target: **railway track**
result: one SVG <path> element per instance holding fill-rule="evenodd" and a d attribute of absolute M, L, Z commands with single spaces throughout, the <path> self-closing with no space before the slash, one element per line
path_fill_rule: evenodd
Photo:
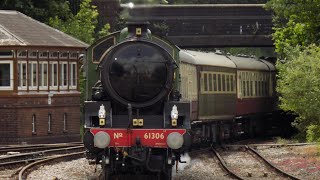
<path fill-rule="evenodd" d="M 83 153 L 84 151 L 84 147 L 82 146 L 77 145 L 73 147 L 56 147 L 56 149 L 52 149 L 43 151 L 39 151 L 14 155 L 10 155 L 5 157 L 0 158 L 0 179 L 4 178 L 5 179 L 11 179 L 17 175 L 23 166 L 50 158 L 57 156 L 61 156 L 61 154 L 80 153 L 78 152 Z"/>
<path fill-rule="evenodd" d="M 230 176 L 236 179 L 242 180 L 247 179 L 275 179 L 273 180 L 280 179 L 286 179 L 301 180 L 301 179 L 283 171 L 275 166 L 256 151 L 252 147 L 246 146 L 233 145 L 232 155 L 228 157 L 230 149 L 223 148 L 224 151 L 220 154 L 218 149 L 212 148 L 212 150 L 219 160 L 221 165 Z M 233 149 L 237 147 L 237 151 Z M 234 159 L 238 159 L 235 162 Z"/>
<path fill-rule="evenodd" d="M 76 159 L 80 158 L 84 156 L 84 152 L 76 152 L 74 153 L 66 154 L 62 155 L 58 155 L 53 157 L 48 157 L 40 160 L 34 161 L 36 162 L 31 163 L 24 167 L 19 171 L 18 178 L 20 180 L 26 180 L 29 173 L 36 169 L 40 166 L 51 163 L 55 163 L 68 160 Z"/>
<path fill-rule="evenodd" d="M 10 153 L 14 154 L 15 153 L 22 153 L 33 152 L 37 151 L 54 149 L 61 148 L 73 147 L 77 145 L 80 145 L 80 143 L 62 143 L 60 144 L 50 144 L 34 145 L 18 146 L 14 146 L 4 147 L 0 148 L 0 159 L 1 157 L 1 156 L 10 154 Z"/>

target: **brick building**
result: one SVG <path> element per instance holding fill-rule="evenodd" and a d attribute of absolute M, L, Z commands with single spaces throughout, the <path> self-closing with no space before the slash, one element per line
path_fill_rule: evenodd
<path fill-rule="evenodd" d="M 23 14 L 16 11 L 10 11 L 0 10 L 0 144 L 27 143 L 48 143 L 61 142 L 80 141 L 80 102 L 79 81 L 78 77 L 79 73 L 79 55 L 84 52 L 88 45 L 72 37 L 35 20 Z"/>

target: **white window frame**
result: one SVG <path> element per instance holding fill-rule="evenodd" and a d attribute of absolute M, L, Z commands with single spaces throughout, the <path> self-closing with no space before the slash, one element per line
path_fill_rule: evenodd
<path fill-rule="evenodd" d="M 69 77 L 68 75 L 69 71 L 68 66 L 68 62 L 66 61 L 61 61 L 60 63 L 59 61 L 60 72 L 59 77 L 60 75 L 60 80 L 59 84 L 60 82 L 59 88 L 62 89 L 67 89 L 68 87 L 69 80 L 68 77 Z M 65 74 L 64 70 L 65 70 L 66 67 L 66 78 L 64 78 Z M 66 80 L 66 85 L 65 83 Z M 67 66 L 64 66 L 65 65 Z"/>
<path fill-rule="evenodd" d="M 38 68 L 42 71 L 38 73 L 42 74 L 41 75 L 41 76 L 38 82 L 39 83 L 39 89 L 42 90 L 46 90 L 48 89 L 48 85 L 49 81 L 48 80 L 49 76 L 48 72 L 49 74 L 49 66 L 47 61 L 39 61 L 39 67 L 40 67 L 42 68 Z M 44 76 L 45 78 L 44 70 L 45 64 L 47 68 L 46 79 L 46 81 L 45 80 Z M 46 84 L 46 85 L 43 84 L 46 82 Z M 41 83 L 40 82 L 41 80 Z M 41 84 L 41 87 L 40 85 Z"/>
<path fill-rule="evenodd" d="M 39 59 L 48 59 L 49 56 L 49 52 L 47 51 L 42 51 L 44 52 L 39 52 Z M 44 55 L 44 53 L 47 53 L 47 55 Z"/>
<path fill-rule="evenodd" d="M 52 123 L 52 115 L 50 112 L 48 115 L 48 132 L 51 132 L 52 131 L 51 127 Z"/>
<path fill-rule="evenodd" d="M 77 62 L 71 62 L 69 63 L 70 69 L 70 75 L 69 88 L 72 89 L 76 89 L 77 87 L 78 71 L 76 70 L 78 70 L 77 66 Z M 72 76 L 75 75 L 75 77 Z"/>
<path fill-rule="evenodd" d="M 38 51 L 28 51 L 28 58 L 37 58 L 38 54 Z"/>
<path fill-rule="evenodd" d="M 2 60 L 1 59 L 0 64 L 9 64 L 10 66 L 10 85 L 8 86 L 0 86 L 0 91 L 5 90 L 13 90 L 13 80 L 14 78 L 13 73 L 14 75 L 13 70 L 13 61 L 11 60 Z"/>
<path fill-rule="evenodd" d="M 0 58 L 14 58 L 14 51 L 10 51 L 12 50 L 8 51 L 0 51 L 3 52 L 11 52 L 11 55 L 0 55 Z"/>
<path fill-rule="evenodd" d="M 69 59 L 77 59 L 78 57 L 78 52 L 70 52 L 69 55 Z"/>
<path fill-rule="evenodd" d="M 59 59 L 68 59 L 69 55 L 69 52 L 60 52 L 59 55 Z M 64 57 L 64 55 L 65 55 L 65 56 Z"/>
<path fill-rule="evenodd" d="M 66 132 L 67 130 L 67 113 L 64 113 L 63 118 L 63 131 Z"/>
<path fill-rule="evenodd" d="M 18 61 L 19 71 L 20 72 L 18 72 L 20 76 L 18 80 L 20 84 L 20 86 L 18 86 L 18 90 L 26 90 L 28 85 L 28 66 L 27 61 Z M 21 71 L 23 70 L 22 66 L 23 67 L 24 64 L 26 68 L 25 67 L 25 72 Z M 23 80 L 27 81 L 26 82 L 25 86 L 24 84 L 23 86 Z M 24 78 L 25 76 L 25 80 Z"/>
<path fill-rule="evenodd" d="M 49 57 L 52 59 L 57 59 L 59 55 L 59 52 L 55 51 L 53 52 L 49 52 Z"/>
<path fill-rule="evenodd" d="M 27 56 L 27 50 L 21 50 L 17 52 L 17 57 L 20 58 L 26 58 Z M 24 51 L 25 55 L 22 55 L 22 54 Z"/>
<path fill-rule="evenodd" d="M 30 65 L 29 72 L 29 80 L 28 82 L 29 90 L 37 90 L 38 88 L 38 80 L 39 82 L 38 75 L 38 62 L 36 61 L 29 61 L 28 64 L 29 67 Z M 33 80 L 34 78 L 34 72 L 33 74 L 34 70 L 33 72 L 34 68 L 34 65 L 37 65 L 35 66 L 36 70 L 35 76 L 36 80 L 35 85 Z"/>
<path fill-rule="evenodd" d="M 32 133 L 36 133 L 36 116 L 34 113 L 32 116 Z"/>
<path fill-rule="evenodd" d="M 57 90 L 58 88 L 58 80 L 59 76 L 58 71 L 59 73 L 58 68 L 58 62 L 56 61 L 52 61 L 51 63 L 50 61 L 48 68 L 49 68 L 51 64 L 51 71 L 50 69 L 51 73 L 50 76 L 51 80 L 50 87 L 51 90 Z M 57 79 L 56 85 L 54 85 L 54 84 L 54 65 L 56 65 L 57 69 L 57 75 L 56 73 Z"/>

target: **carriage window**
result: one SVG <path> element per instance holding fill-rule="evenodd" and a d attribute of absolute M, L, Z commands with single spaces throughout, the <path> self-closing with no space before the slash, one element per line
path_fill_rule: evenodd
<path fill-rule="evenodd" d="M 209 91 L 211 92 L 213 88 L 212 87 L 212 74 L 210 72 L 209 77 Z"/>
<path fill-rule="evenodd" d="M 246 81 L 242 81 L 242 93 L 244 97 L 247 96 L 246 91 Z"/>
<path fill-rule="evenodd" d="M 216 74 L 213 74 L 213 82 L 214 90 L 216 93 L 217 89 L 217 83 Z"/>
<path fill-rule="evenodd" d="M 218 91 L 221 91 L 221 76 L 222 75 L 218 74 Z"/>
<path fill-rule="evenodd" d="M 222 91 L 226 91 L 225 80 L 225 75 L 223 73 L 222 78 Z"/>
<path fill-rule="evenodd" d="M 225 87 L 227 87 L 226 89 L 229 93 L 230 89 L 230 78 L 229 80 L 230 76 L 228 75 L 226 75 L 226 80 L 227 86 Z"/>
<path fill-rule="evenodd" d="M 12 90 L 13 88 L 13 74 L 12 61 L 0 61 L 0 90 Z"/>
<path fill-rule="evenodd" d="M 204 73 L 204 90 L 205 92 L 208 91 L 208 86 L 207 81 L 208 83 L 207 74 L 208 73 Z"/>
<path fill-rule="evenodd" d="M 235 91 L 234 90 L 234 85 L 235 81 L 234 78 L 235 80 L 234 75 L 230 76 L 231 80 L 230 79 L 231 83 L 231 92 Z"/>

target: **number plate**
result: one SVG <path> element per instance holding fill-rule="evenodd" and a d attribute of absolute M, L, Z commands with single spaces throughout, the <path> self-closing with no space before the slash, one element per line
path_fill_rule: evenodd
<path fill-rule="evenodd" d="M 94 135 L 100 131 L 103 131 L 108 133 L 110 137 L 111 138 L 109 147 L 128 147 L 132 146 L 136 144 L 136 139 L 139 137 L 142 145 L 150 147 L 164 148 L 168 148 L 166 141 L 168 135 L 173 132 L 177 132 L 181 134 L 182 135 L 186 133 L 186 129 L 129 129 L 131 130 L 123 129 L 111 129 L 97 128 L 93 128 L 89 131 Z"/>

